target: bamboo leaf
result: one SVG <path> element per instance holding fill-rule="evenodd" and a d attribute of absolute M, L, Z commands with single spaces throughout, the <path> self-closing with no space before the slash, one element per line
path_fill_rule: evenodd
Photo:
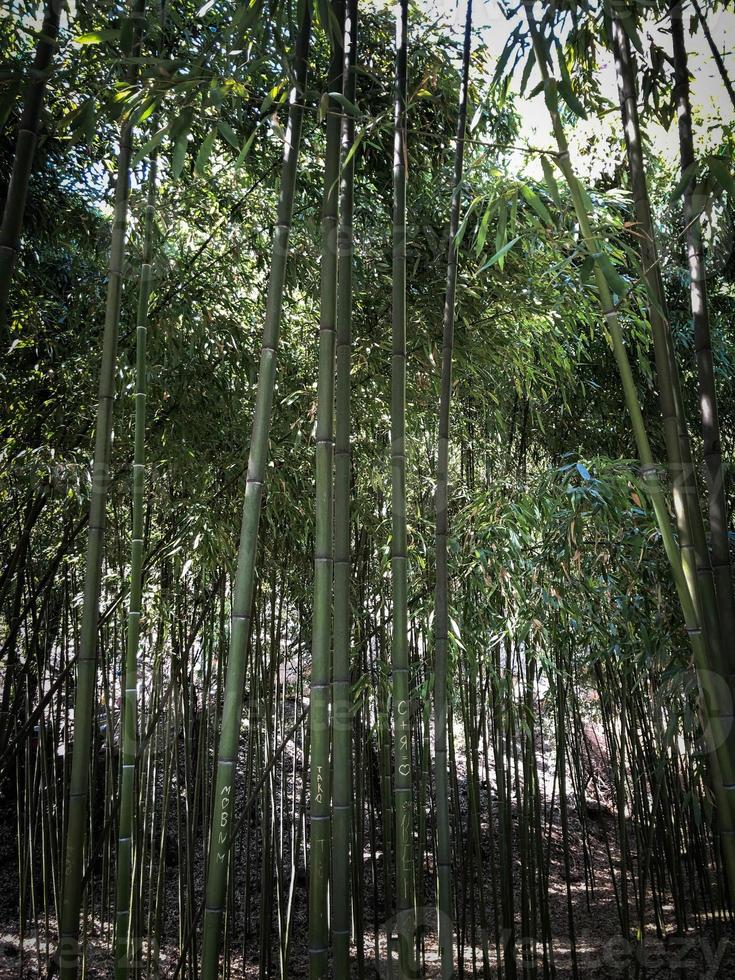
<path fill-rule="evenodd" d="M 527 202 L 541 219 L 544 223 L 550 226 L 554 224 L 550 214 L 545 206 L 539 197 L 531 188 L 526 185 L 520 185 L 521 194 Z"/>
<path fill-rule="evenodd" d="M 133 167 L 137 166 L 141 161 L 149 156 L 161 143 L 167 131 L 166 126 L 160 130 L 140 148 L 133 157 L 131 163 Z"/>
<path fill-rule="evenodd" d="M 732 200 L 735 201 L 735 182 L 726 162 L 721 158 L 714 156 L 709 156 L 707 160 L 711 174 L 722 189 L 725 190 Z"/>
<path fill-rule="evenodd" d="M 682 196 L 691 182 L 695 178 L 698 171 L 698 163 L 695 161 L 687 167 L 683 173 L 674 190 L 671 197 L 671 201 L 674 202 Z"/>
<path fill-rule="evenodd" d="M 357 118 L 362 114 L 355 104 L 338 92 L 329 92 L 327 97 L 332 99 L 338 103 L 348 115 Z"/>
<path fill-rule="evenodd" d="M 564 101 L 574 114 L 584 119 L 588 118 L 584 107 L 573 91 L 570 81 L 567 79 L 560 79 L 557 83 L 557 88 Z"/>
<path fill-rule="evenodd" d="M 478 230 L 475 245 L 475 253 L 478 257 L 484 248 L 489 225 L 489 220 L 494 207 L 491 203 L 486 208 Z"/>
<path fill-rule="evenodd" d="M 185 132 L 179 136 L 175 143 L 172 158 L 172 174 L 176 179 L 181 175 L 184 165 L 188 149 L 188 134 Z"/>
<path fill-rule="evenodd" d="M 360 127 L 355 134 L 352 145 L 344 159 L 343 163 L 343 167 L 347 166 L 354 157 L 365 134 L 365 129 Z"/>
<path fill-rule="evenodd" d="M 617 271 L 607 255 L 600 253 L 596 258 L 599 266 L 608 284 L 615 294 L 621 297 L 625 296 L 628 290 L 629 285 Z"/>
<path fill-rule="evenodd" d="M 510 240 L 498 251 L 478 270 L 478 274 L 493 266 L 497 262 L 501 261 L 520 239 L 521 236 L 517 236 Z"/>
<path fill-rule="evenodd" d="M 121 33 L 120 29 L 106 29 L 104 30 L 86 33 L 74 38 L 74 42 L 81 45 L 93 45 L 111 41 L 115 41 L 119 40 Z"/>
<path fill-rule="evenodd" d="M 259 125 L 256 125 L 244 143 L 236 161 L 236 167 L 239 168 L 243 163 L 251 149 L 257 133 Z"/>
<path fill-rule="evenodd" d="M 642 56 L 644 52 L 643 45 L 638 31 L 632 17 L 628 12 L 624 10 L 616 13 L 622 26 L 631 42 Z"/>
<path fill-rule="evenodd" d="M 239 149 L 239 141 L 232 127 L 225 120 L 219 120 L 217 124 L 217 129 L 227 142 L 235 149 Z"/>
<path fill-rule="evenodd" d="M 195 172 L 201 176 L 206 169 L 207 163 L 212 151 L 217 130 L 213 128 L 204 138 L 199 149 L 195 163 Z"/>
<path fill-rule="evenodd" d="M 546 156 L 541 155 L 541 165 L 543 170 L 545 182 L 550 196 L 557 207 L 561 210 L 562 204 L 558 185 L 555 178 L 552 166 Z"/>

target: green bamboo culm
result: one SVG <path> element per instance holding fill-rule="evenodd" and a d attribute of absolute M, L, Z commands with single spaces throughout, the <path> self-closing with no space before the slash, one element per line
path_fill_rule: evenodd
<path fill-rule="evenodd" d="M 602 244 L 593 233 L 583 190 L 573 170 L 563 125 L 559 111 L 556 81 L 550 76 L 544 42 L 533 17 L 532 3 L 526 1 L 525 8 L 538 68 L 541 75 L 545 99 L 558 149 L 556 160 L 570 191 L 582 238 L 594 263 L 598 294 L 622 385 L 639 457 L 643 484 L 650 498 L 681 606 L 702 694 L 704 721 L 710 737 L 713 787 L 717 799 L 720 840 L 728 881 L 735 881 L 735 758 L 730 750 L 730 734 L 734 725 L 732 698 L 721 665 L 711 663 L 707 643 L 682 565 L 665 498 L 651 450 L 633 376 L 624 343 L 621 326 L 601 260 Z"/>
<path fill-rule="evenodd" d="M 269 438 L 289 241 L 300 149 L 311 25 L 311 6 L 308 0 L 299 4 L 299 24 L 294 53 L 294 82 L 290 95 L 288 118 L 285 135 L 276 228 L 274 234 L 256 398 L 249 454 L 236 575 L 232 599 L 232 618 L 210 837 L 203 932 L 202 980 L 215 980 L 218 974 L 221 927 L 225 904 L 234 802 L 234 777 L 237 760 L 247 653 L 250 631 L 257 544 L 263 485 L 268 458 Z"/>
<path fill-rule="evenodd" d="M 408 1 L 400 0 L 396 8 L 395 47 L 392 263 L 391 474 L 391 509 L 392 513 L 391 572 L 393 607 L 392 652 L 392 685 L 394 737 L 395 872 L 396 882 L 396 927 L 399 943 L 399 977 L 404 980 L 414 976 L 414 879 L 410 688 L 407 605 L 407 577 L 405 405 L 406 384 L 406 235 L 407 135 L 407 35 Z"/>
<path fill-rule="evenodd" d="M 127 980 L 133 963 L 137 960 L 139 943 L 133 930 L 137 928 L 137 910 L 133 908 L 133 867 L 135 831 L 136 765 L 138 734 L 137 704 L 138 654 L 142 608 L 142 584 L 145 476 L 145 443 L 147 372 L 146 356 L 148 316 L 152 277 L 152 250 L 155 204 L 157 163 L 155 157 L 150 162 L 143 232 L 143 244 L 136 326 L 136 373 L 134 419 L 134 452 L 132 490 L 132 530 L 129 604 L 123 690 L 121 732 L 120 800 L 116 873 L 116 954 L 115 969 L 117 980 Z"/>
<path fill-rule="evenodd" d="M 330 754 L 330 698 L 332 670 L 333 506 L 334 398 L 337 299 L 337 236 L 339 203 L 340 113 L 330 97 L 327 104 L 324 179 L 321 220 L 320 311 L 316 437 L 316 519 L 314 565 L 314 602 L 310 696 L 310 738 L 309 949 L 310 978 L 320 980 L 328 976 L 329 915 L 328 906 L 331 835 Z M 343 67 L 341 30 L 344 17 L 343 0 L 331 0 L 329 25 L 324 25 L 330 39 L 331 54 L 327 92 L 341 92 Z"/>
<path fill-rule="evenodd" d="M 452 859 L 450 832 L 448 760 L 447 755 L 447 688 L 449 615 L 448 546 L 448 481 L 451 393 L 457 270 L 458 263 L 456 241 L 460 219 L 471 48 L 472 16 L 472 0 L 468 0 L 465 24 L 461 83 L 457 124 L 447 260 L 446 290 L 444 303 L 437 464 L 435 499 L 436 520 L 435 543 L 436 554 L 434 703 L 437 860 L 437 904 L 438 938 L 442 978 L 450 978 L 453 970 Z"/>
<path fill-rule="evenodd" d="M 38 140 L 43 102 L 47 82 L 51 71 L 53 54 L 56 50 L 62 4 L 61 0 L 47 0 L 44 16 L 27 87 L 17 137 L 13 162 L 0 231 L 0 342 L 4 342 L 8 335 L 8 302 L 13 273 L 20 242 L 30 176 Z"/>
<path fill-rule="evenodd" d="M 699 396 L 704 459 L 707 480 L 711 559 L 718 605 L 723 650 L 734 650 L 735 622 L 724 475 L 707 291 L 703 243 L 700 216 L 695 203 L 696 179 L 693 173 L 696 165 L 692 127 L 688 63 L 681 3 L 674 3 L 669 10 L 674 59 L 674 92 L 677 109 L 682 179 L 688 179 L 683 193 L 687 258 L 690 282 L 690 295 L 699 386 Z"/>
<path fill-rule="evenodd" d="M 350 685 L 351 651 L 350 589 L 351 579 L 350 520 L 351 455 L 350 450 L 350 398 L 353 238 L 352 234 L 354 167 L 353 149 L 355 128 L 354 117 L 348 112 L 343 112 L 341 124 L 341 166 L 338 233 L 338 280 L 336 346 L 334 491 L 334 644 L 332 690 L 333 694 L 332 867 L 332 934 L 334 975 L 347 977 L 349 973 L 351 869 L 350 859 L 353 811 L 352 774 L 352 720 Z M 343 96 L 354 105 L 356 84 L 357 0 L 347 0 L 344 29 Z"/>
<path fill-rule="evenodd" d="M 62 905 L 59 935 L 59 963 L 62 980 L 71 980 L 77 976 L 79 920 L 82 897 L 82 879 L 89 785 L 89 765 L 92 747 L 92 726 L 97 658 L 97 638 L 112 433 L 112 415 L 114 396 L 114 377 L 119 326 L 123 269 L 126 235 L 132 149 L 132 126 L 126 118 L 121 127 L 117 167 L 116 185 L 97 410 L 82 617 L 74 707 L 74 738 L 69 791 Z M 130 15 L 132 22 L 130 57 L 136 57 L 139 49 L 145 8 L 144 0 L 134 0 Z M 137 75 L 134 65 L 127 73 L 132 82 Z"/>

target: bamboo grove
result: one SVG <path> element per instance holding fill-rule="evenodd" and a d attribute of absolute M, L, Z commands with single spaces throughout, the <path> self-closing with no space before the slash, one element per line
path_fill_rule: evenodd
<path fill-rule="evenodd" d="M 734 13 L 716 0 L 464 3 L 450 10 L 404 0 L 223 0 L 69 5 L 17 1 L 2 13 L 0 339 L 2 350 L 0 637 L 0 858 L 8 883 L 0 898 L 0 976 L 85 978 L 550 978 L 730 976 L 735 965 L 735 610 L 731 564 L 735 411 L 735 108 Z"/>

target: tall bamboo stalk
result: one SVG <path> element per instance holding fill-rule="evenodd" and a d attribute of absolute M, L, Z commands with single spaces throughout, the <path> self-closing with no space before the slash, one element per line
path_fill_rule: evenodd
<path fill-rule="evenodd" d="M 303 3 L 294 52 L 294 83 L 290 95 L 288 119 L 285 135 L 276 228 L 274 233 L 256 399 L 250 445 L 237 566 L 232 598 L 232 621 L 218 753 L 217 774 L 210 835 L 203 933 L 202 980 L 215 980 L 218 972 L 220 932 L 224 908 L 234 803 L 234 777 L 237 760 L 242 709 L 243 690 L 250 632 L 255 566 L 262 493 L 268 457 L 270 427 L 287 260 L 302 127 L 311 23 L 310 3 Z"/>
<path fill-rule="evenodd" d="M 449 616 L 448 611 L 448 487 L 449 441 L 457 267 L 458 263 L 456 241 L 460 220 L 472 29 L 472 0 L 467 1 L 458 117 L 457 123 L 449 233 L 445 298 L 444 304 L 436 488 L 435 493 L 436 527 L 435 535 L 436 545 L 434 709 L 436 776 L 437 890 L 438 936 L 442 976 L 451 977 L 453 968 L 453 926 L 451 885 L 452 871 L 449 807 L 449 787 L 447 759 L 447 689 Z"/>
<path fill-rule="evenodd" d="M 316 424 L 316 518 L 314 568 L 314 602 L 310 696 L 310 739 L 311 751 L 310 788 L 309 909 L 309 949 L 310 977 L 315 980 L 327 977 L 329 936 L 328 891 L 331 835 L 330 792 L 330 723 L 329 716 L 332 658 L 332 592 L 334 563 L 333 518 L 334 387 L 337 302 L 337 230 L 339 197 L 340 115 L 330 98 L 326 122 L 326 142 L 321 224 L 321 260 L 317 419 Z M 342 0 L 331 0 L 329 29 L 331 54 L 327 91 L 340 91 L 343 70 L 341 30 L 344 12 Z"/>
<path fill-rule="evenodd" d="M 690 280 L 690 297 L 694 330 L 694 341 L 699 383 L 699 394 L 704 456 L 707 474 L 711 560 L 718 602 L 723 649 L 735 651 L 735 619 L 728 535 L 728 522 L 709 314 L 703 244 L 700 217 L 694 201 L 696 181 L 691 172 L 695 163 L 687 56 L 683 25 L 681 5 L 677 3 L 671 6 L 670 16 L 674 58 L 675 78 L 674 90 L 677 108 L 681 166 L 682 174 L 691 176 L 684 190 L 684 211 L 687 257 Z"/>
<path fill-rule="evenodd" d="M 703 694 L 705 721 L 710 724 L 714 787 L 718 805 L 720 840 L 729 880 L 735 882 L 735 759 L 729 749 L 727 733 L 732 730 L 734 722 L 732 701 L 727 690 L 717 683 L 719 678 L 713 674 L 704 635 L 682 566 L 657 468 L 653 458 L 616 308 L 600 260 L 602 245 L 593 232 L 582 188 L 573 170 L 563 125 L 559 111 L 556 81 L 550 76 L 545 47 L 533 15 L 532 6 L 528 1 L 525 8 L 538 68 L 541 74 L 545 99 L 558 149 L 557 163 L 569 187 L 582 238 L 594 262 L 598 294 L 622 385 L 640 461 L 643 484 L 650 498 L 680 602 Z"/>
<path fill-rule="evenodd" d="M 334 499 L 334 615 L 333 696 L 332 926 L 334 975 L 349 976 L 350 920 L 350 849 L 353 815 L 352 773 L 351 650 L 350 588 L 351 580 L 350 513 L 351 460 L 350 443 L 350 391 L 352 304 L 354 154 L 351 154 L 355 130 L 354 117 L 348 112 L 343 112 L 341 124 L 341 148 L 342 166 L 340 184 L 338 246 L 338 284 L 336 340 Z M 344 28 L 343 96 L 354 104 L 356 86 L 357 0 L 348 0 Z"/>
<path fill-rule="evenodd" d="M 82 875 L 89 786 L 89 763 L 92 745 L 92 725 L 97 657 L 97 639 L 112 431 L 112 413 L 114 397 L 114 374 L 118 339 L 132 149 L 132 127 L 128 119 L 121 126 L 117 172 L 99 388 L 85 574 L 83 609 L 74 708 L 74 743 L 69 791 L 63 896 L 59 935 L 59 952 L 61 975 L 64 980 L 71 980 L 77 976 L 79 920 L 82 898 Z M 133 0 L 131 10 L 134 26 L 130 55 L 135 56 L 139 48 L 146 0 Z M 134 78 L 136 69 L 131 67 L 129 77 Z"/>
<path fill-rule="evenodd" d="M 407 99 L 407 35 L 408 1 L 400 0 L 396 7 L 394 111 L 392 271 L 391 469 L 391 575 L 393 599 L 392 670 L 393 717 L 395 730 L 394 761 L 396 909 L 399 944 L 399 976 L 404 980 L 413 976 L 414 945 L 414 877 L 409 652 L 408 648 L 407 585 L 405 402 L 406 382 L 406 191 L 408 158 L 406 105 Z"/>
<path fill-rule="evenodd" d="M 8 330 L 7 317 L 7 305 L 14 267 L 19 247 L 30 176 L 38 139 L 45 88 L 50 74 L 52 57 L 56 48 L 62 5 L 61 0 L 46 0 L 44 17 L 27 88 L 16 141 L 15 152 L 0 230 L 0 342 L 6 338 Z"/>
<path fill-rule="evenodd" d="M 132 530 L 127 641 L 122 695 L 120 805 L 116 870 L 116 978 L 126 980 L 130 971 L 131 938 L 133 959 L 137 957 L 138 944 L 135 935 L 130 936 L 130 928 L 137 929 L 136 909 L 130 907 L 133 900 L 133 842 L 135 838 L 135 780 L 138 733 L 137 712 L 138 656 L 141 614 L 144 517 L 146 398 L 147 393 L 146 360 L 148 315 L 152 276 L 152 254 L 157 164 L 154 156 L 150 163 L 143 235 L 143 246 L 136 325 L 136 380 L 134 422 L 135 428 L 132 497 Z"/>

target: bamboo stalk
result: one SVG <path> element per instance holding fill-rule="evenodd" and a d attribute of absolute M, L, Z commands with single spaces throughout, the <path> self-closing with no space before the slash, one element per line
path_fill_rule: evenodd
<path fill-rule="evenodd" d="M 449 817 L 449 792 L 447 762 L 447 696 L 449 605 L 448 556 L 448 483 L 450 418 L 452 383 L 452 365 L 458 260 L 456 242 L 460 219 L 472 32 L 472 0 L 467 1 L 458 117 L 457 122 L 444 306 L 435 506 L 436 515 L 435 534 L 436 566 L 435 609 L 435 663 L 434 696 L 437 862 L 437 906 L 439 951 L 443 976 L 450 977 L 453 969 L 452 943 L 453 936 L 451 881 L 452 875 L 452 862 Z"/>
<path fill-rule="evenodd" d="M 334 563 L 333 465 L 334 457 L 334 390 L 337 296 L 337 241 L 339 196 L 340 114 L 333 110 L 327 113 L 324 177 L 321 223 L 321 261 L 316 442 L 316 519 L 314 565 L 314 613 L 310 694 L 310 743 L 311 747 L 309 873 L 309 959 L 311 980 L 321 980 L 328 975 L 329 941 L 329 894 L 331 827 L 330 800 L 330 700 L 332 672 L 332 598 Z M 331 0 L 329 28 L 331 55 L 327 91 L 341 91 L 343 67 L 341 32 L 344 18 L 343 0 Z"/>
<path fill-rule="evenodd" d="M 138 725 L 137 720 L 138 652 L 139 647 L 142 589 L 144 493 L 145 489 L 145 441 L 147 374 L 146 354 L 149 298 L 152 280 L 152 248 L 157 166 L 153 157 L 149 168 L 147 201 L 145 211 L 143 249 L 137 314 L 136 349 L 135 434 L 132 498 L 132 532 L 127 645 L 123 679 L 121 735 L 120 809 L 117 858 L 116 937 L 116 978 L 123 980 L 130 974 L 131 958 L 137 961 L 137 940 L 133 935 L 131 948 L 129 930 L 137 921 L 134 913 L 131 917 L 135 793 L 135 781 Z"/>
<path fill-rule="evenodd" d="M 399 941 L 399 977 L 404 980 L 414 976 L 414 878 L 412 777 L 410 723 L 410 674 L 408 644 L 407 588 L 405 400 L 406 380 L 406 191 L 408 156 L 406 107 L 407 99 L 407 41 L 408 1 L 399 0 L 396 10 L 394 105 L 393 205 L 392 359 L 391 380 L 391 576 L 393 596 L 392 671 L 393 722 L 395 731 L 394 756 L 396 909 L 396 929 Z"/>
<path fill-rule="evenodd" d="M 342 167 L 340 187 L 338 239 L 335 412 L 334 503 L 334 579 L 333 740 L 332 895 L 333 970 L 336 976 L 349 976 L 351 863 L 351 845 L 353 813 L 351 670 L 351 631 L 350 608 L 351 581 L 350 516 L 351 466 L 350 435 L 350 384 L 352 320 L 353 210 L 354 158 L 352 152 L 355 130 L 354 119 L 347 111 L 341 115 L 341 149 Z M 357 0 L 347 0 L 344 30 L 343 96 L 354 104 L 356 86 Z"/>
<path fill-rule="evenodd" d="M 275 230 L 255 407 L 249 454 L 236 575 L 233 592 L 230 642 L 218 752 L 217 772 L 208 857 L 208 869 L 203 933 L 202 980 L 215 980 L 218 972 L 220 933 L 224 906 L 231 841 L 235 771 L 238 752 L 247 651 L 249 640 L 258 534 L 263 486 L 268 457 L 268 446 L 287 259 L 302 126 L 311 22 L 310 4 L 304 3 L 294 53 L 294 84 L 290 95 L 288 121 L 285 136 L 277 221 Z"/>
<path fill-rule="evenodd" d="M 59 964 L 63 980 L 73 980 L 77 977 L 78 957 L 79 915 L 82 903 L 82 875 L 89 782 L 88 778 L 97 658 L 97 639 L 112 433 L 112 413 L 114 397 L 114 377 L 119 327 L 132 149 L 132 126 L 127 119 L 121 126 L 107 292 L 94 452 L 92 466 L 92 486 L 85 572 L 83 614 L 77 672 L 74 719 L 74 745 L 69 793 L 63 896 L 59 941 Z M 135 26 L 131 47 L 133 56 L 138 51 L 144 15 L 144 0 L 132 0 L 131 13 Z"/>

